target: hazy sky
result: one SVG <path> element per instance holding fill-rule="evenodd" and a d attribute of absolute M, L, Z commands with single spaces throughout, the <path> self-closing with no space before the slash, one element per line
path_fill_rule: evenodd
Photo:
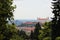
<path fill-rule="evenodd" d="M 51 2 L 53 1 L 49 0 L 15 0 L 14 3 L 15 5 L 16 3 L 17 8 L 15 9 L 14 16 L 15 19 L 37 19 L 37 17 L 42 17 L 40 18 L 44 17 L 46 18 L 47 17 L 52 17 L 52 14 L 51 9 L 52 11 L 51 6 Z"/>

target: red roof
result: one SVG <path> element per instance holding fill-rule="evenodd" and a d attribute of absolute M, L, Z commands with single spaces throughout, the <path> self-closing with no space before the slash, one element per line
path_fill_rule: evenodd
<path fill-rule="evenodd" d="M 31 22 L 26 22 L 23 24 L 34 24 Z"/>
<path fill-rule="evenodd" d="M 35 28 L 33 27 L 25 27 L 24 30 L 30 31 L 34 31 Z"/>
<path fill-rule="evenodd" d="M 37 18 L 37 20 L 48 20 L 50 18 Z"/>

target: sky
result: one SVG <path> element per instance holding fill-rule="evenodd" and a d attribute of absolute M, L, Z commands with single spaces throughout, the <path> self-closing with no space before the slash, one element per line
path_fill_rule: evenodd
<path fill-rule="evenodd" d="M 49 17 L 49 18 L 53 17 L 51 6 L 51 4 L 52 0 L 14 0 L 14 4 L 16 5 L 16 8 L 14 12 L 14 19 L 34 19 L 41 18 L 45 18 Z"/>

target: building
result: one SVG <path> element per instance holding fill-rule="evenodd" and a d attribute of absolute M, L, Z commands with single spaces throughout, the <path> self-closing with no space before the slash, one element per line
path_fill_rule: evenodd
<path fill-rule="evenodd" d="M 44 22 L 49 22 L 49 17 L 45 18 L 37 18 L 38 22 L 40 22 L 42 24 L 46 23 Z"/>
<path fill-rule="evenodd" d="M 32 21 L 28 22 L 24 22 L 20 25 L 17 27 L 17 29 L 25 31 L 27 35 L 28 33 L 28 35 L 32 32 L 30 31 L 34 31 L 36 23 L 39 22 L 40 22 L 41 25 L 44 24 L 44 23 L 49 21 L 49 18 L 37 18 L 37 22 L 30 22 Z M 43 28 L 42 25 L 41 28 Z"/>

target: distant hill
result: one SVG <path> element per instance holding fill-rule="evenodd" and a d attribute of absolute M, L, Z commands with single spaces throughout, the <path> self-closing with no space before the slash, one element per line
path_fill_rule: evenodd
<path fill-rule="evenodd" d="M 40 19 L 38 20 L 14 20 L 14 22 L 16 25 L 17 26 L 18 26 L 26 22 L 38 22 L 43 23 L 48 21 L 50 20 Z"/>
<path fill-rule="evenodd" d="M 37 20 L 14 20 L 14 22 L 16 25 L 16 26 L 20 25 L 25 22 L 37 22 Z"/>
<path fill-rule="evenodd" d="M 18 20 L 14 20 L 15 25 L 17 26 L 23 23 L 21 22 L 23 21 Z"/>

